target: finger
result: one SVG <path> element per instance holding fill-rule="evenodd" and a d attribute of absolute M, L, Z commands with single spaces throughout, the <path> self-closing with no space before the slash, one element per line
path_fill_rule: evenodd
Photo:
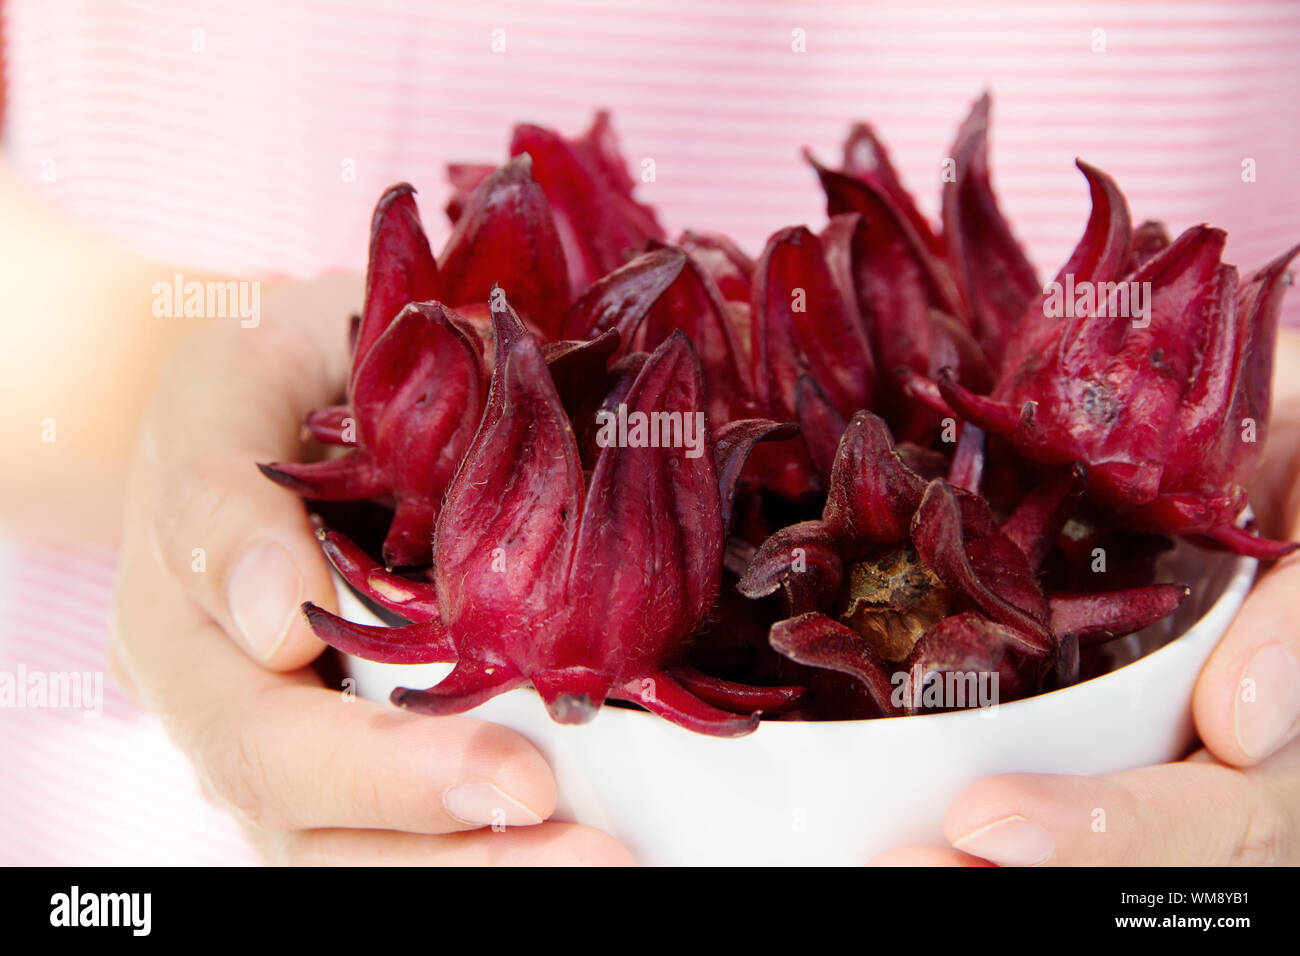
<path fill-rule="evenodd" d="M 630 853 L 612 838 L 597 830 L 572 824 L 550 823 L 525 829 L 501 831 L 483 830 L 444 836 L 432 836 L 386 831 L 331 830 L 300 831 L 273 837 L 265 852 L 272 862 L 290 865 L 433 866 L 629 866 L 635 863 Z"/>
<path fill-rule="evenodd" d="M 885 851 L 872 859 L 867 865 L 875 867 L 989 867 L 994 865 L 983 859 L 953 849 L 930 847 L 901 847 Z"/>
<path fill-rule="evenodd" d="M 1300 553 L 1281 560 L 1256 583 L 1233 623 L 1198 678 L 1193 700 L 1197 731 L 1205 744 L 1221 761 L 1238 766 L 1249 766 L 1267 757 L 1300 734 L 1300 632 L 1295 625 L 1300 616 Z"/>
<path fill-rule="evenodd" d="M 252 823 L 269 829 L 305 829 L 339 827 L 401 830 L 416 833 L 444 833 L 486 826 L 532 826 L 540 823 L 555 810 L 555 783 L 543 758 L 521 736 L 505 728 L 465 718 L 433 718 L 395 712 L 386 705 L 353 699 L 315 686 L 284 684 L 260 691 L 191 739 L 191 751 L 213 790 Z"/>
<path fill-rule="evenodd" d="M 1200 675 L 1194 697 L 1194 713 L 1199 736 L 1217 758 L 1234 766 L 1248 766 L 1273 753 L 1300 732 L 1300 637 L 1294 624 L 1300 611 L 1300 555 L 1292 555 L 1265 572 Z M 1292 372 L 1300 363 L 1300 330 L 1280 329 L 1273 381 L 1273 410 L 1267 445 L 1250 487 L 1250 500 L 1264 532 L 1275 538 L 1300 539 L 1300 398 L 1300 377 Z"/>
<path fill-rule="evenodd" d="M 198 608 L 173 589 L 157 586 L 166 574 L 154 555 L 141 551 L 139 534 L 132 534 L 126 543 L 115 612 L 123 659 L 133 681 L 199 771 L 209 789 L 251 823 L 266 829 L 365 828 L 441 833 L 494 824 L 520 826 L 536 824 L 553 812 L 556 798 L 554 778 L 544 759 L 522 736 L 508 729 L 465 718 L 428 718 L 324 689 L 310 669 L 274 675 L 255 664 Z"/>
<path fill-rule="evenodd" d="M 228 325 L 207 329 L 179 350 L 170 365 L 144 428 L 130 494 L 146 501 L 159 552 L 186 592 L 258 661 L 274 669 L 293 669 L 316 657 L 322 647 L 296 610 L 306 598 L 333 607 L 333 591 L 328 567 L 312 534 L 303 505 L 296 495 L 265 480 L 255 463 L 303 457 L 300 428 L 306 412 L 339 399 L 346 376 L 345 317 L 354 279 L 334 279 L 290 287 L 264 305 L 269 315 L 254 329 Z"/>
<path fill-rule="evenodd" d="M 1294 851 L 1289 841 L 1295 822 L 1288 819 L 1286 799 L 1294 800 L 1295 783 L 1270 780 L 1267 785 L 1239 770 L 1201 760 L 1136 769 L 1100 778 L 1031 774 L 1012 774 L 985 779 L 964 790 L 954 801 L 945 818 L 945 833 L 955 848 L 1001 865 L 1220 865 L 1277 862 Z"/>

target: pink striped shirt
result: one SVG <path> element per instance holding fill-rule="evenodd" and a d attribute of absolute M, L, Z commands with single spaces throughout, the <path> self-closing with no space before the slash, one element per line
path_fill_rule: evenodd
<path fill-rule="evenodd" d="M 5 144 L 10 163 L 53 208 L 87 222 L 155 260 L 245 277 L 363 268 L 369 211 L 382 188 L 397 179 L 414 182 L 434 241 L 445 236 L 446 163 L 502 159 L 512 123 L 525 119 L 577 133 L 597 106 L 610 107 L 630 163 L 654 159 L 656 181 L 638 186 L 672 233 L 688 226 L 729 232 L 752 254 L 780 226 L 824 221 L 823 197 L 798 148 L 835 160 L 851 119 L 872 121 L 925 213 L 936 216 L 941 164 L 969 103 L 986 88 L 993 92 L 992 165 L 1003 208 L 1042 276 L 1050 276 L 1072 248 L 1087 216 L 1087 188 L 1071 162 L 1079 155 L 1117 177 L 1137 218 L 1162 218 L 1173 232 L 1204 220 L 1229 230 L 1228 258 L 1248 270 L 1300 239 L 1300 198 L 1292 179 L 1300 144 L 1300 6 L 1280 0 L 943 3 L 927 0 L 896 4 L 755 2 L 751 0 L 549 0 L 482 0 L 473 4 L 346 0 L 320 2 L 3 0 L 7 90 Z M 156 722 L 115 697 L 106 685 L 103 717 L 39 711 L 0 712 L 0 862 L 236 862 L 249 859 L 230 821 L 205 804 Z M 112 557 L 102 552 L 25 551 L 22 562 L 0 549 L 0 669 L 99 667 Z M 1300 321 L 1300 296 L 1285 305 L 1288 321 Z"/>

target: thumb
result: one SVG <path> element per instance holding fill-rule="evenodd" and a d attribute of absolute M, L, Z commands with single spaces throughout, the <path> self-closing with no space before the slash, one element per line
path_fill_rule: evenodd
<path fill-rule="evenodd" d="M 260 475 L 257 462 L 302 458 L 301 423 L 308 410 L 336 401 L 343 392 L 347 366 L 346 317 L 360 298 L 360 281 L 354 277 L 332 277 L 306 283 L 269 283 L 262 296 L 264 316 L 255 327 L 226 324 L 205 329 L 179 348 L 170 362 L 143 429 L 128 491 L 138 514 L 152 519 L 154 543 L 162 563 L 172 571 L 184 591 L 254 658 L 272 669 L 294 669 L 314 659 L 323 648 L 297 610 L 304 599 L 333 607 L 332 579 L 299 498 Z"/>

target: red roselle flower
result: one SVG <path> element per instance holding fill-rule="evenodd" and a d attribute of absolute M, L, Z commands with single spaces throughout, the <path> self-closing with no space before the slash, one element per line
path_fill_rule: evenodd
<path fill-rule="evenodd" d="M 725 301 L 702 259 L 682 248 L 659 245 L 598 280 L 573 304 L 559 330 L 566 339 L 587 341 L 615 328 L 628 352 L 652 352 L 676 330 L 687 335 L 697 350 L 702 366 L 711 419 L 717 427 L 736 420 L 754 417 L 758 407 L 753 395 L 753 386 L 745 364 L 745 341 L 734 320 L 732 304 Z"/>
<path fill-rule="evenodd" d="M 1113 181 L 1100 171 L 1079 162 L 1092 190 L 1093 210 L 1082 240 L 1052 286 L 1040 294 L 1010 343 L 998 381 L 988 397 L 975 394 L 944 371 L 938 379 L 942 399 L 960 416 L 1008 442 L 1027 459 L 1049 467 L 1076 460 L 1089 466 L 1089 495 L 1130 529 L 1192 536 L 1237 553 L 1273 560 L 1297 545 L 1261 539 L 1234 524 L 1246 503 L 1245 485 L 1254 470 L 1267 430 L 1276 331 L 1287 266 L 1300 249 L 1293 248 L 1241 283 L 1236 269 L 1221 262 L 1225 233 L 1202 225 L 1187 230 L 1171 244 L 1154 223 L 1132 233 L 1126 201 Z"/>
<path fill-rule="evenodd" d="M 741 304 L 747 309 L 751 296 L 751 285 L 755 264 L 729 237 L 716 233 L 687 230 L 679 237 L 677 245 L 694 257 L 713 280 L 724 301 L 729 304 Z"/>
<path fill-rule="evenodd" d="M 561 243 L 545 195 L 529 175 L 530 159 L 525 154 L 489 174 L 477 185 L 437 263 L 430 250 L 409 185 L 392 186 L 380 199 L 373 216 L 364 310 L 355 332 L 353 364 L 346 404 L 317 411 L 308 417 L 306 429 L 323 442 L 357 446 L 347 457 L 312 464 L 280 463 L 261 467 L 266 476 L 306 497 L 321 500 L 390 499 L 396 512 L 385 546 L 385 560 L 394 565 L 427 565 L 437 507 L 473 434 L 482 405 L 487 372 L 482 368 L 481 340 L 474 326 L 455 309 L 481 313 L 497 281 L 536 328 L 549 335 L 557 331 L 572 297 Z"/>
<path fill-rule="evenodd" d="M 778 419 L 799 420 L 809 452 L 792 445 L 757 449 L 748 469 L 767 487 L 793 500 L 814 494 L 828 472 L 843 425 L 853 413 L 869 404 L 874 384 L 874 365 L 852 292 L 849 242 L 858 223 L 855 217 L 845 217 L 819 237 L 799 226 L 775 234 L 757 263 L 753 263 L 726 236 L 686 232 L 677 247 L 659 245 L 596 282 L 569 312 L 561 334 L 579 340 L 616 327 L 631 350 L 651 350 L 675 331 L 684 331 L 699 348 L 712 420 L 723 423 L 760 414 Z"/>
<path fill-rule="evenodd" d="M 305 497 L 326 500 L 353 500 L 391 497 L 396 511 L 384 544 L 385 561 L 394 565 L 428 564 L 431 532 L 440 499 L 472 438 L 484 396 L 485 375 L 475 333 L 462 331 L 456 315 L 436 302 L 409 304 L 374 343 L 353 375 L 350 405 L 342 419 L 354 418 L 358 449 L 346 456 L 309 464 L 285 463 L 259 466 L 266 476 Z"/>
<path fill-rule="evenodd" d="M 939 479 L 927 481 L 901 461 L 883 419 L 862 411 L 849 424 L 836 458 L 823 518 L 793 525 L 776 533 L 759 548 L 739 585 L 750 598 L 783 591 L 790 616 L 772 627 L 769 641 L 778 652 L 799 663 L 849 674 L 861 682 L 882 715 L 916 712 L 917 697 L 934 677 L 950 673 L 998 674 L 999 699 L 1010 700 L 1077 679 L 1079 650 L 1140 629 L 1170 614 L 1189 592 L 1181 585 L 1161 584 L 1108 593 L 1044 595 L 1036 575 L 1086 478 L 1082 466 L 1067 467 L 1053 474 L 1004 521 L 998 523 L 984 498 Z"/>
<path fill-rule="evenodd" d="M 856 295 L 880 374 L 876 406 L 902 441 L 929 441 L 938 417 L 910 399 L 903 386 L 914 376 L 933 377 L 943 367 L 952 368 L 955 377 L 974 392 L 985 392 L 991 384 L 990 362 L 999 356 L 1013 327 L 1040 290 L 1034 272 L 998 208 L 989 177 L 987 152 L 988 96 L 977 101 L 953 145 L 951 176 L 945 178 L 942 200 L 943 232 L 936 235 L 902 184 L 885 149 L 868 125 L 857 124 L 845 145 L 842 171 L 829 170 L 808 155 L 821 180 L 831 217 L 855 214 L 862 220 L 850 243 L 851 269 Z"/>
<path fill-rule="evenodd" d="M 875 387 L 875 364 L 853 290 L 851 246 L 863 223 L 856 216 L 835 219 L 820 238 L 804 227 L 791 227 L 772 235 L 754 268 L 750 311 L 751 367 L 759 407 L 771 417 L 798 421 L 804 453 L 774 446 L 756 453 L 755 464 L 766 486 L 794 500 L 824 487 L 844 426 L 856 411 L 872 406 Z"/>
<path fill-rule="evenodd" d="M 606 111 L 599 111 L 586 134 L 571 140 L 550 129 L 523 123 L 514 128 L 509 151 L 514 158 L 527 154 L 532 159 L 532 173 L 551 205 L 568 267 L 571 287 L 581 291 L 643 249 L 648 241 L 666 238 L 652 208 L 633 199 L 634 182 L 629 174 Z M 455 164 L 448 171 L 455 191 L 446 211 L 456 223 L 468 207 L 468 197 L 494 167 L 474 164 Z"/>
<path fill-rule="evenodd" d="M 605 699 L 629 700 L 692 730 L 726 737 L 751 732 L 761 711 L 786 707 L 800 695 L 797 688 L 755 688 L 709 678 L 682 665 L 694 635 L 718 597 L 725 531 L 736 476 L 753 442 L 784 432 L 775 422 L 737 420 L 714 438 L 708 428 L 703 380 L 694 348 L 685 334 L 673 333 L 648 357 L 617 399 L 632 416 L 672 416 L 687 430 L 699 427 L 697 453 L 683 447 L 602 447 L 589 479 L 584 478 L 578 443 L 537 340 L 508 309 L 492 311 L 498 363 L 477 435 L 447 492 L 435 532 L 432 585 L 392 575 L 336 534 L 325 537 L 327 553 L 349 582 L 383 606 L 416 623 L 394 629 L 348 623 L 310 604 L 304 609 L 318 636 L 339 649 L 368 659 L 399 663 L 456 662 L 455 670 L 433 689 L 395 691 L 393 703 L 425 714 L 457 714 L 511 688 L 532 682 L 556 721 L 579 724 L 591 718 Z"/>

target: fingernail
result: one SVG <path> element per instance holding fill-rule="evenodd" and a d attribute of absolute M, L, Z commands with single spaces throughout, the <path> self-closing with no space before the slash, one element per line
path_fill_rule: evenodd
<path fill-rule="evenodd" d="M 542 823 L 544 819 L 525 805 L 491 783 L 483 782 L 475 782 L 456 785 L 443 792 L 443 804 L 448 813 L 460 822 L 476 826 L 506 825 L 511 826 L 528 826 Z"/>
<path fill-rule="evenodd" d="M 1237 740 L 1243 752 L 1254 758 L 1266 757 L 1285 743 L 1300 720 L 1300 661 L 1289 648 L 1281 644 L 1271 644 L 1258 651 L 1244 670 L 1237 694 L 1235 710 Z"/>
<path fill-rule="evenodd" d="M 251 545 L 238 559 L 227 580 L 227 600 L 234 623 L 253 654 L 263 660 L 270 658 L 284 641 L 302 599 L 302 577 L 290 555 L 281 545 L 273 541 L 264 540 Z"/>
<path fill-rule="evenodd" d="M 1055 849 L 1054 839 L 1045 828 L 1017 814 L 990 823 L 953 842 L 955 848 L 1003 866 L 1033 866 L 1046 861 Z"/>

